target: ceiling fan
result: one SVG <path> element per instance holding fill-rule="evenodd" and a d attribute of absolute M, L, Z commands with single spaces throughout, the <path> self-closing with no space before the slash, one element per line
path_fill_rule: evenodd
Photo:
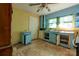
<path fill-rule="evenodd" d="M 54 3 L 34 3 L 36 4 L 32 3 L 34 4 L 29 4 L 30 6 L 34 6 L 39 5 L 39 8 L 38 6 L 37 12 L 38 12 L 44 9 L 45 8 L 49 11 L 51 11 L 49 7 L 48 8 L 48 4 L 56 4 Z"/>

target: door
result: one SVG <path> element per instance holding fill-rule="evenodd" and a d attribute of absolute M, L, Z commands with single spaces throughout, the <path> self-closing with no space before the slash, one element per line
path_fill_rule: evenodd
<path fill-rule="evenodd" d="M 2 47 L 9 46 L 11 43 L 11 21 L 12 11 L 11 4 L 7 3 L 0 3 L 0 48 Z M 11 55 L 12 53 L 12 48 L 11 47 L 7 47 L 4 49 L 0 49 L 0 56 L 1 55 Z"/>
<path fill-rule="evenodd" d="M 31 32 L 32 38 L 32 39 L 36 39 L 38 35 L 38 31 L 39 19 L 36 17 L 30 16 L 29 23 L 29 31 Z"/>

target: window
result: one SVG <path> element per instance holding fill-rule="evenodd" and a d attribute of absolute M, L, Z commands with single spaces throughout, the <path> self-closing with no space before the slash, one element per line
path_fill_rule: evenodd
<path fill-rule="evenodd" d="M 49 23 L 48 21 L 49 25 L 49 28 L 56 28 L 57 26 L 56 22 L 57 24 L 57 18 L 52 18 L 54 19 L 49 19 Z"/>
<path fill-rule="evenodd" d="M 61 28 L 73 28 L 73 16 L 71 14 L 70 16 L 60 17 L 59 19 L 59 23 L 58 27 Z"/>

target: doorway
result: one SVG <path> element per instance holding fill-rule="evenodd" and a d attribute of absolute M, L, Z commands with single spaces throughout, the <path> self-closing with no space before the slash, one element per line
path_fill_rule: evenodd
<path fill-rule="evenodd" d="M 29 18 L 29 32 L 31 32 L 32 38 L 33 39 L 37 39 L 38 35 L 38 31 L 39 23 L 39 19 L 37 17 L 31 16 Z"/>

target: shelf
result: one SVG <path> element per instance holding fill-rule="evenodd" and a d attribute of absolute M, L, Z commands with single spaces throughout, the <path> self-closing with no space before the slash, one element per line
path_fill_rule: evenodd
<path fill-rule="evenodd" d="M 68 42 L 60 41 L 60 43 L 68 45 Z"/>
<path fill-rule="evenodd" d="M 64 39 L 62 39 L 59 41 L 68 42 L 68 40 Z"/>

